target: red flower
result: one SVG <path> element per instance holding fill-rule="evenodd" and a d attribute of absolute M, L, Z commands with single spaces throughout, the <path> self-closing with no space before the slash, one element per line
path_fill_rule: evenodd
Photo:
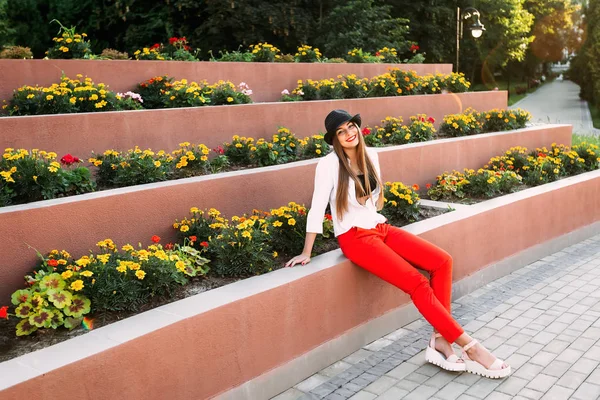
<path fill-rule="evenodd" d="M 539 157 L 545 158 L 546 156 L 547 155 L 541 152 L 539 152 L 538 154 L 538 158 Z"/>
<path fill-rule="evenodd" d="M 418 184 L 415 184 L 412 186 L 413 190 L 417 191 L 421 189 L 420 188 Z"/>
<path fill-rule="evenodd" d="M 433 117 L 429 117 L 428 120 L 428 122 L 433 123 L 435 123 L 435 119 Z"/>
<path fill-rule="evenodd" d="M 190 236 L 189 239 L 191 242 L 195 242 L 197 241 L 197 237 L 195 236 Z"/>
<path fill-rule="evenodd" d="M 151 242 L 158 243 L 159 243 L 161 239 L 159 236 L 155 235 L 153 235 L 151 239 L 153 241 Z"/>
<path fill-rule="evenodd" d="M 0 318 L 4 319 L 8 319 L 8 315 L 7 310 L 8 310 L 8 306 L 4 306 L 0 308 Z"/>
<path fill-rule="evenodd" d="M 176 37 L 171 37 L 169 40 L 169 42 L 171 45 L 176 43 L 180 40 Z"/>
<path fill-rule="evenodd" d="M 331 221 L 332 219 L 332 215 L 328 214 L 325 214 L 325 217 L 326 219 Z"/>
<path fill-rule="evenodd" d="M 428 190 L 433 186 L 429 183 L 426 184 L 426 189 Z"/>
<path fill-rule="evenodd" d="M 61 158 L 60 161 L 63 165 L 70 165 L 77 162 L 80 162 L 80 159 L 71 155 L 72 154 L 67 154 Z"/>
<path fill-rule="evenodd" d="M 159 43 L 155 43 L 154 45 L 150 47 L 151 50 L 156 49 L 157 49 L 161 46 L 160 45 Z"/>
<path fill-rule="evenodd" d="M 174 247 L 175 246 L 171 243 L 166 244 L 164 247 L 166 250 L 172 250 Z"/>
<path fill-rule="evenodd" d="M 414 44 L 410 47 L 410 51 L 414 53 L 418 51 L 421 48 L 418 45 Z"/>
<path fill-rule="evenodd" d="M 191 47 L 187 45 L 184 45 L 184 49 L 188 51 L 192 50 L 191 49 Z"/>
<path fill-rule="evenodd" d="M 224 154 L 225 151 L 224 151 L 223 147 L 219 146 L 218 147 L 213 149 L 214 152 L 218 154 Z"/>
<path fill-rule="evenodd" d="M 58 261 L 54 259 L 49 259 L 51 260 L 48 260 L 47 264 L 52 267 L 57 267 L 58 265 Z"/>
<path fill-rule="evenodd" d="M 305 211 L 301 209 L 299 211 L 298 209 L 298 214 L 301 215 L 305 215 Z"/>
<path fill-rule="evenodd" d="M 376 52 L 375 56 L 376 54 L 376 56 L 380 56 L 380 52 L 378 52 L 380 51 Z"/>
<path fill-rule="evenodd" d="M 369 128 L 365 127 L 362 131 L 363 136 L 367 136 L 368 135 L 372 132 L 371 131 Z"/>
<path fill-rule="evenodd" d="M 204 241 L 205 242 L 201 242 L 200 245 L 201 246 L 207 248 L 209 246 L 208 242 Z"/>

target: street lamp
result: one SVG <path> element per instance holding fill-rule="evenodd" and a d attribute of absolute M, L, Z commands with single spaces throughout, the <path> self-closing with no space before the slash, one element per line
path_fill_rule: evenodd
<path fill-rule="evenodd" d="M 467 26 L 467 30 L 471 32 L 472 37 L 476 39 L 482 36 L 485 29 L 484 25 L 480 21 L 480 15 L 479 11 L 472 7 L 469 7 L 462 11 L 462 14 L 459 6 L 457 9 L 457 20 L 456 43 L 456 72 L 459 72 L 459 62 L 460 40 L 463 36 L 463 21 L 466 21 L 474 17 L 474 22 Z"/>

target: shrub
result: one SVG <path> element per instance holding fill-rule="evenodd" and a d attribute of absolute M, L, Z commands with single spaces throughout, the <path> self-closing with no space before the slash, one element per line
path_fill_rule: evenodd
<path fill-rule="evenodd" d="M 347 99 L 356 98 L 363 98 L 369 96 L 369 80 L 365 78 L 363 79 L 357 78 L 357 76 L 353 74 L 348 75 L 338 75 L 337 79 L 338 78 L 341 82 L 341 89 L 343 98 Z"/>
<path fill-rule="evenodd" d="M 277 134 L 273 135 L 271 142 L 268 142 L 261 138 L 256 143 L 250 146 L 250 162 L 251 162 L 260 166 L 267 166 L 285 163 L 295 161 L 297 158 L 297 149 L 299 142 L 297 138 L 286 128 L 279 128 Z"/>
<path fill-rule="evenodd" d="M 389 219 L 400 220 L 404 220 L 410 222 L 418 221 L 420 217 L 419 210 L 419 203 L 420 199 L 417 192 L 419 189 L 418 185 L 414 185 L 412 189 L 399 182 L 385 182 L 385 193 L 384 207 L 381 211 L 382 215 Z"/>
<path fill-rule="evenodd" d="M 509 110 L 494 109 L 482 114 L 481 115 L 483 122 L 483 132 L 496 132 L 520 128 L 524 127 L 517 121 L 517 114 Z"/>
<path fill-rule="evenodd" d="M 415 71 L 407 71 L 401 70 L 397 68 L 392 68 L 389 73 L 395 80 L 400 90 L 399 94 L 402 95 L 416 94 L 420 92 L 418 92 L 418 84 L 421 78 L 417 75 Z"/>
<path fill-rule="evenodd" d="M 469 182 L 466 175 L 458 171 L 455 170 L 449 173 L 447 171 L 437 177 L 437 183 L 426 192 L 432 200 L 449 199 L 456 198 L 461 199 L 466 196 L 465 187 Z"/>
<path fill-rule="evenodd" d="M 231 143 L 226 143 L 224 146 L 224 154 L 230 161 L 233 165 L 237 165 L 246 166 L 251 164 L 250 156 L 251 151 L 250 148 L 254 146 L 254 139 L 252 138 L 241 137 L 237 135 L 234 135 Z"/>
<path fill-rule="evenodd" d="M 133 53 L 136 60 L 167 60 L 168 58 L 163 55 L 159 50 L 161 45 L 157 43 L 152 46 L 153 47 L 148 48 L 144 48 L 141 50 L 137 50 Z"/>
<path fill-rule="evenodd" d="M 127 52 L 121 52 L 117 50 L 109 48 L 105 48 L 100 55 L 100 58 L 104 59 L 113 60 L 129 60 L 130 58 Z"/>
<path fill-rule="evenodd" d="M 323 62 L 332 63 L 347 63 L 347 61 L 345 59 L 341 58 L 327 58 L 323 60 Z"/>
<path fill-rule="evenodd" d="M 137 89 L 144 101 L 143 106 L 148 109 L 166 108 L 167 105 L 164 101 L 164 93 L 169 90 L 172 86 L 173 79 L 170 77 L 165 75 L 163 76 L 157 76 L 139 84 Z"/>
<path fill-rule="evenodd" d="M 571 150 L 576 152 L 579 158 L 583 159 L 583 169 L 586 171 L 592 171 L 598 169 L 598 164 L 600 161 L 600 153 L 597 145 L 585 142 L 579 143 L 581 144 L 571 146 Z"/>
<path fill-rule="evenodd" d="M 89 192 L 95 190 L 95 185 L 92 181 L 90 172 L 87 168 L 75 166 L 81 161 L 67 153 L 59 162 L 56 153 L 37 150 L 30 151 L 23 149 L 15 150 L 11 148 L 6 148 L 0 162 L 0 206 L 10 205 L 55 198 Z"/>
<path fill-rule="evenodd" d="M 209 246 L 209 242 L 214 234 L 216 233 L 228 223 L 226 219 L 222 217 L 220 212 L 213 208 L 207 211 L 198 209 L 197 207 L 190 208 L 191 218 L 184 218 L 180 221 L 176 220 L 172 227 L 177 231 L 178 240 L 182 243 L 188 242 L 192 246 L 198 249 L 205 249 L 210 260 L 215 258 L 214 247 Z"/>
<path fill-rule="evenodd" d="M 389 73 L 387 73 L 375 77 L 371 79 L 369 83 L 370 89 L 368 93 L 370 98 L 371 97 L 399 96 L 405 94 L 400 86 L 396 80 L 396 78 Z"/>
<path fill-rule="evenodd" d="M 288 205 L 275 209 L 270 210 L 270 215 L 266 220 L 267 224 L 270 244 L 275 251 L 289 255 L 296 255 L 302 252 L 304 245 L 304 238 L 306 233 L 307 215 L 307 208 L 291 201 Z"/>
<path fill-rule="evenodd" d="M 432 140 L 436 131 L 433 125 L 435 121 L 433 117 L 428 117 L 424 114 L 419 114 L 416 116 L 411 116 L 411 123 L 408 127 L 408 131 L 410 135 L 410 143 L 427 141 Z"/>
<path fill-rule="evenodd" d="M 226 62 L 249 62 L 253 61 L 253 53 L 246 51 L 244 52 L 240 51 L 241 46 L 236 50 L 231 52 L 227 51 L 219 51 L 220 56 L 218 59 L 212 54 L 212 50 L 208 52 L 211 54 L 211 61 Z"/>
<path fill-rule="evenodd" d="M 81 293 L 84 286 L 83 280 L 79 273 L 70 271 L 67 275 L 56 272 L 57 268 L 49 265 L 59 265 L 55 258 L 43 259 L 41 267 L 25 278 L 30 286 L 28 289 L 18 290 L 13 293 L 11 297 L 12 303 L 15 307 L 15 315 L 23 320 L 16 325 L 16 336 L 22 336 L 29 335 L 41 328 L 49 328 L 56 329 L 62 326 L 71 329 L 81 324 L 84 315 L 90 312 L 90 299 Z"/>
<path fill-rule="evenodd" d="M 29 59 L 33 58 L 33 54 L 29 47 L 15 46 L 6 46 L 0 53 L 0 59 Z"/>
<path fill-rule="evenodd" d="M 485 197 L 490 198 L 499 194 L 511 193 L 521 184 L 522 178 L 521 176 L 512 171 L 496 171 L 484 169 L 480 169 L 476 172 L 473 170 L 465 170 L 467 174 L 467 178 L 469 182 L 465 189 L 469 196 L 478 197 Z"/>
<path fill-rule="evenodd" d="M 254 214 L 250 216 L 232 217 L 230 222 L 225 223 L 211 237 L 208 245 L 213 247 L 215 258 L 212 265 L 211 272 L 218 276 L 229 277 L 243 277 L 261 274 L 272 270 L 274 266 L 274 259 L 278 255 L 272 251 L 271 240 L 268 234 L 266 220 L 261 216 Z"/>
<path fill-rule="evenodd" d="M 444 117 L 443 122 L 440 126 L 440 133 L 447 136 L 455 137 L 471 135 L 481 133 L 483 125 L 480 121 L 480 114 L 471 109 L 467 109 L 464 113 L 447 115 Z"/>
<path fill-rule="evenodd" d="M 121 101 L 117 105 L 117 110 L 124 110 L 122 109 L 128 110 L 143 109 L 143 101 L 142 96 L 138 94 L 130 91 L 123 93 L 117 93 L 116 98 Z"/>
<path fill-rule="evenodd" d="M 464 73 L 457 73 L 453 72 L 452 74 L 446 75 L 441 79 L 440 84 L 442 90 L 446 90 L 452 93 L 459 93 L 466 92 L 470 89 L 471 84 L 465 77 Z"/>
<path fill-rule="evenodd" d="M 46 53 L 49 59 L 79 59 L 86 58 L 91 54 L 90 43 L 86 40 L 87 34 L 85 33 L 76 33 L 75 26 L 68 28 L 64 27 L 59 21 L 55 20 L 51 22 L 56 22 L 61 26 L 58 33 L 59 37 L 54 37 L 53 40 L 56 43 Z"/>
<path fill-rule="evenodd" d="M 173 161 L 173 157 L 169 154 L 162 150 L 156 153 L 149 149 L 143 151 L 137 146 L 125 153 L 118 152 L 114 150 L 107 150 L 101 155 L 89 159 L 89 162 L 97 168 L 96 175 L 98 185 L 105 187 L 117 187 L 130 186 L 167 180 L 170 176 L 170 166 Z"/>
<path fill-rule="evenodd" d="M 273 62 L 277 59 L 281 58 L 281 54 L 280 50 L 276 47 L 270 44 L 266 43 L 261 43 L 254 45 L 250 45 L 251 52 L 253 56 L 253 61 L 258 62 Z"/>
<path fill-rule="evenodd" d="M 306 45 L 301 45 L 297 50 L 296 54 L 294 56 L 294 60 L 297 62 L 320 62 L 322 55 L 318 48 L 314 48 L 310 46 Z"/>
<path fill-rule="evenodd" d="M 276 58 L 275 57 L 275 62 L 280 63 L 291 63 L 296 62 L 294 55 L 290 54 L 281 54 L 280 57 Z"/>
<path fill-rule="evenodd" d="M 318 134 L 306 138 L 300 141 L 301 149 L 301 153 L 304 158 L 322 157 L 328 154 L 331 149 L 329 144 L 324 141 L 324 135 Z"/>
<path fill-rule="evenodd" d="M 398 63 L 399 61 L 397 50 L 394 48 L 392 48 L 385 47 L 377 51 L 375 55 L 384 63 Z"/>
<path fill-rule="evenodd" d="M 381 62 L 379 58 L 367 52 L 363 52 L 363 50 L 359 48 L 356 48 L 349 51 L 348 52 L 345 58 L 349 63 L 376 63 Z"/>
<path fill-rule="evenodd" d="M 181 61 L 198 61 L 198 59 L 195 55 L 191 53 L 191 48 L 188 44 L 186 37 L 171 37 L 168 44 L 160 47 L 160 52 L 165 55 L 165 57 L 172 60 Z"/>
<path fill-rule="evenodd" d="M 193 145 L 188 142 L 179 143 L 180 148 L 171 153 L 176 169 L 175 175 L 181 178 L 212 173 L 208 156 L 211 153 L 208 147 L 202 144 L 198 145 Z"/>
<path fill-rule="evenodd" d="M 108 111 L 129 109 L 132 104 L 117 98 L 116 94 L 108 90 L 106 85 L 102 83 L 96 84 L 88 77 L 82 80 L 83 76 L 78 74 L 78 79 L 73 79 L 63 76 L 59 84 L 54 84 L 49 87 L 29 86 L 24 86 L 16 90 L 8 104 L 2 107 L 11 115 L 33 115 Z"/>

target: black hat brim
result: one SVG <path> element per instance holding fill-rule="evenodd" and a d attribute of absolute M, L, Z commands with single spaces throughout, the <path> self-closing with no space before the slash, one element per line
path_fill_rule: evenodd
<path fill-rule="evenodd" d="M 325 142 L 332 146 L 333 143 L 333 138 L 338 127 L 343 124 L 349 122 L 353 122 L 357 124 L 360 129 L 362 121 L 360 114 L 357 114 L 346 120 L 342 121 L 337 125 L 333 131 L 327 131 L 324 137 Z"/>

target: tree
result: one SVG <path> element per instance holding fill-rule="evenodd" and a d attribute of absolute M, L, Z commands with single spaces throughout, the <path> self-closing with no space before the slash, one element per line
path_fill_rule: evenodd
<path fill-rule="evenodd" d="M 0 50 L 2 46 L 12 44 L 12 37 L 15 31 L 10 27 L 10 23 L 8 19 L 7 10 L 7 0 L 0 0 Z"/>
<path fill-rule="evenodd" d="M 342 1 L 324 18 L 320 37 L 316 40 L 329 57 L 345 55 L 349 49 L 360 48 L 369 52 L 374 52 L 385 46 L 399 48 L 406 42 L 405 35 L 409 32 L 408 20 L 401 18 L 393 18 L 390 14 L 392 6 L 379 5 L 373 0 L 352 0 L 350 1 Z"/>

